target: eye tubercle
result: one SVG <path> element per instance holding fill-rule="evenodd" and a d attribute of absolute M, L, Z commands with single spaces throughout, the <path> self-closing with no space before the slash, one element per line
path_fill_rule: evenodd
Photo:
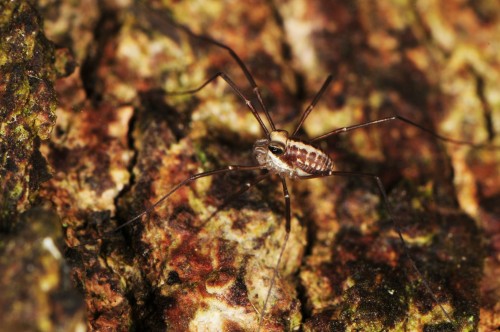
<path fill-rule="evenodd" d="M 269 145 L 269 149 L 273 154 L 278 155 L 282 155 L 284 153 L 284 149 L 283 148 L 271 145 Z"/>

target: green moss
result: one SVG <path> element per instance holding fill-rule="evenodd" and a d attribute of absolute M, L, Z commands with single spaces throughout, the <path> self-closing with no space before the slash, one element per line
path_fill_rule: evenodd
<path fill-rule="evenodd" d="M 9 194 L 12 199 L 19 199 L 21 196 L 23 192 L 24 188 L 22 184 L 21 183 L 17 183 L 17 185 L 11 190 L 10 190 Z"/>
<path fill-rule="evenodd" d="M 30 133 L 26 130 L 22 124 L 21 124 L 17 126 L 16 125 L 14 132 L 17 142 L 21 144 L 30 139 Z"/>
<path fill-rule="evenodd" d="M 54 70 L 54 47 L 44 36 L 39 14 L 34 6 L 27 2 L 8 2 L 0 5 L 0 76 L 2 80 L 3 92 L 2 97 L 4 101 L 0 106 L 0 112 L 3 116 L 0 128 L 0 150 L 8 151 L 8 155 L 1 160 L 0 169 L 0 188 L 4 189 L 0 196 L 2 215 L 0 219 L 0 228 L 7 229 L 11 226 L 17 214 L 29 206 L 28 195 L 22 196 L 23 192 L 35 193 L 42 178 L 39 174 L 45 174 L 46 170 L 42 169 L 46 163 L 34 163 L 32 156 L 40 152 L 35 151 L 36 143 L 39 137 L 47 138 L 55 121 L 56 97 L 52 82 L 48 81 L 46 77 L 55 77 Z M 39 81 L 30 78 L 35 76 Z"/>

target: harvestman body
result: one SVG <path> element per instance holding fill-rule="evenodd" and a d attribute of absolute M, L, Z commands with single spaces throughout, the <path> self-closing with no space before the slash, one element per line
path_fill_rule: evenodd
<path fill-rule="evenodd" d="M 264 319 L 268 302 L 279 268 L 289 236 L 291 220 L 291 204 L 286 179 L 308 179 L 332 176 L 354 176 L 371 178 L 375 182 L 382 197 L 385 206 L 397 232 L 404 250 L 417 274 L 422 281 L 427 291 L 438 305 L 446 318 L 453 324 L 453 320 L 437 299 L 410 256 L 403 237 L 389 205 L 386 192 L 379 177 L 372 174 L 365 173 L 338 171 L 334 170 L 334 163 L 328 155 L 314 146 L 296 138 L 297 134 L 305 120 L 328 87 L 332 80 L 332 75 L 328 76 L 321 88 L 303 114 L 294 132 L 290 136 L 287 131 L 276 128 L 264 103 L 258 87 L 248 69 L 236 53 L 229 47 L 208 37 L 196 35 L 184 26 L 176 25 L 180 29 L 184 31 L 192 37 L 199 39 L 226 50 L 237 63 L 242 70 L 246 78 L 251 85 L 271 130 L 264 123 L 250 99 L 246 97 L 232 80 L 224 72 L 219 72 L 196 89 L 169 94 L 179 94 L 196 93 L 202 89 L 208 84 L 219 77 L 223 78 L 235 92 L 244 102 L 259 123 L 266 137 L 256 141 L 253 148 L 253 153 L 258 165 L 232 165 L 220 169 L 199 173 L 191 176 L 175 186 L 150 207 L 118 227 L 115 231 L 124 227 L 152 211 L 181 187 L 201 178 L 230 172 L 263 170 L 264 174 L 238 191 L 230 195 L 231 199 L 248 190 L 254 185 L 270 175 L 275 174 L 280 178 L 283 189 L 285 205 L 285 225 L 286 233 L 273 274 L 263 307 L 260 311 L 259 324 L 260 330 Z M 324 139 L 331 136 L 361 128 L 396 120 L 418 128 L 439 139 L 456 144 L 464 144 L 477 147 L 483 146 L 444 137 L 410 120 L 398 115 L 337 129 L 312 139 L 311 143 Z"/>
<path fill-rule="evenodd" d="M 288 132 L 281 130 L 276 130 L 270 133 L 270 138 L 257 140 L 253 149 L 255 158 L 260 165 L 265 167 L 271 174 L 277 174 L 282 178 L 287 177 L 291 179 L 295 179 L 306 176 L 327 176 L 332 174 L 333 170 L 333 162 L 329 156 L 322 151 L 312 146 L 296 140 L 290 139 Z"/>

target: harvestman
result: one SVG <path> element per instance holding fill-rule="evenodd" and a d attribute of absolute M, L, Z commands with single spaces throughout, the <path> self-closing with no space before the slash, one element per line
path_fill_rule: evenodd
<path fill-rule="evenodd" d="M 319 149 L 314 147 L 312 143 L 318 142 L 331 136 L 366 127 L 396 120 L 417 128 L 441 140 L 456 144 L 463 144 L 475 147 L 483 146 L 464 141 L 452 139 L 442 136 L 408 119 L 396 114 L 392 116 L 351 126 L 336 129 L 314 138 L 306 142 L 297 138 L 298 133 L 303 124 L 332 81 L 332 75 L 328 76 L 310 104 L 303 113 L 295 129 L 291 135 L 287 131 L 277 129 L 263 100 L 258 86 L 246 66 L 237 54 L 228 46 L 208 37 L 197 35 L 187 28 L 183 26 L 175 24 L 176 27 L 184 31 L 193 37 L 214 45 L 227 51 L 240 67 L 251 86 L 270 128 L 265 125 L 257 110 L 250 99 L 246 97 L 231 78 L 223 72 L 219 72 L 210 78 L 199 87 L 195 89 L 181 92 L 174 92 L 168 94 L 194 94 L 219 77 L 223 79 L 241 99 L 246 105 L 258 122 L 264 134 L 264 138 L 257 140 L 253 147 L 253 153 L 258 165 L 230 165 L 223 168 L 199 173 L 191 176 L 176 185 L 150 207 L 118 227 L 113 232 L 117 231 L 130 224 L 152 211 L 180 188 L 198 179 L 224 173 L 261 170 L 263 173 L 252 182 L 246 183 L 244 187 L 231 195 L 230 200 L 240 195 L 262 180 L 272 175 L 279 176 L 282 186 L 285 205 L 285 226 L 286 234 L 273 273 L 268 291 L 259 318 L 259 330 L 262 325 L 269 299 L 289 237 L 291 225 L 291 204 L 286 179 L 309 179 L 333 176 L 353 176 L 371 178 L 376 184 L 381 195 L 389 216 L 396 230 L 405 253 L 413 268 L 428 292 L 439 306 L 445 317 L 454 325 L 453 321 L 448 313 L 437 299 L 420 271 L 411 257 L 397 222 L 393 217 L 393 213 L 384 187 L 379 177 L 374 174 L 334 170 L 334 163 L 328 155 Z"/>

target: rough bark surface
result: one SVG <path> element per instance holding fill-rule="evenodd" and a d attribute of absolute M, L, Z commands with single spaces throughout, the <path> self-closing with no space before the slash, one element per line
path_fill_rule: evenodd
<path fill-rule="evenodd" d="M 179 189 L 154 211 L 116 233 L 110 231 L 146 209 L 190 175 L 232 164 L 255 164 L 251 152 L 253 142 L 263 134 L 251 113 L 221 78 L 194 94 L 171 94 L 197 87 L 220 70 L 228 74 L 251 100 L 257 102 L 241 70 L 227 52 L 186 33 L 171 22 L 188 27 L 194 34 L 207 35 L 232 47 L 253 73 L 277 127 L 293 131 L 295 122 L 330 72 L 335 79 L 307 120 L 299 135 L 306 140 L 337 128 L 398 114 L 447 137 L 488 145 L 482 149 L 446 143 L 400 121 L 340 134 L 317 144 L 334 158 L 338 170 L 379 174 L 412 257 L 439 302 L 454 319 L 451 325 L 426 289 L 407 258 L 374 181 L 369 178 L 345 177 L 289 182 L 292 195 L 292 232 L 260 330 L 349 331 L 490 331 L 500 326 L 498 269 L 500 201 L 500 97 L 497 87 L 500 76 L 500 8 L 494 0 L 465 3 L 458 1 L 253 1 L 155 1 L 134 3 L 125 1 L 44 2 L 39 8 L 47 37 L 58 45 L 56 70 L 64 73 L 73 63 L 65 50 L 71 50 L 77 65 L 72 74 L 55 82 L 58 99 L 56 128 L 40 148 L 52 171 L 52 178 L 41 187 L 40 202 L 50 202 L 63 227 L 74 284 L 83 293 L 89 331 L 152 330 L 156 331 L 255 330 L 285 233 L 283 196 L 280 182 L 269 178 L 226 205 L 225 200 L 259 172 L 234 173 L 197 180 Z M 6 174 L 22 174 L 13 169 Z"/>

